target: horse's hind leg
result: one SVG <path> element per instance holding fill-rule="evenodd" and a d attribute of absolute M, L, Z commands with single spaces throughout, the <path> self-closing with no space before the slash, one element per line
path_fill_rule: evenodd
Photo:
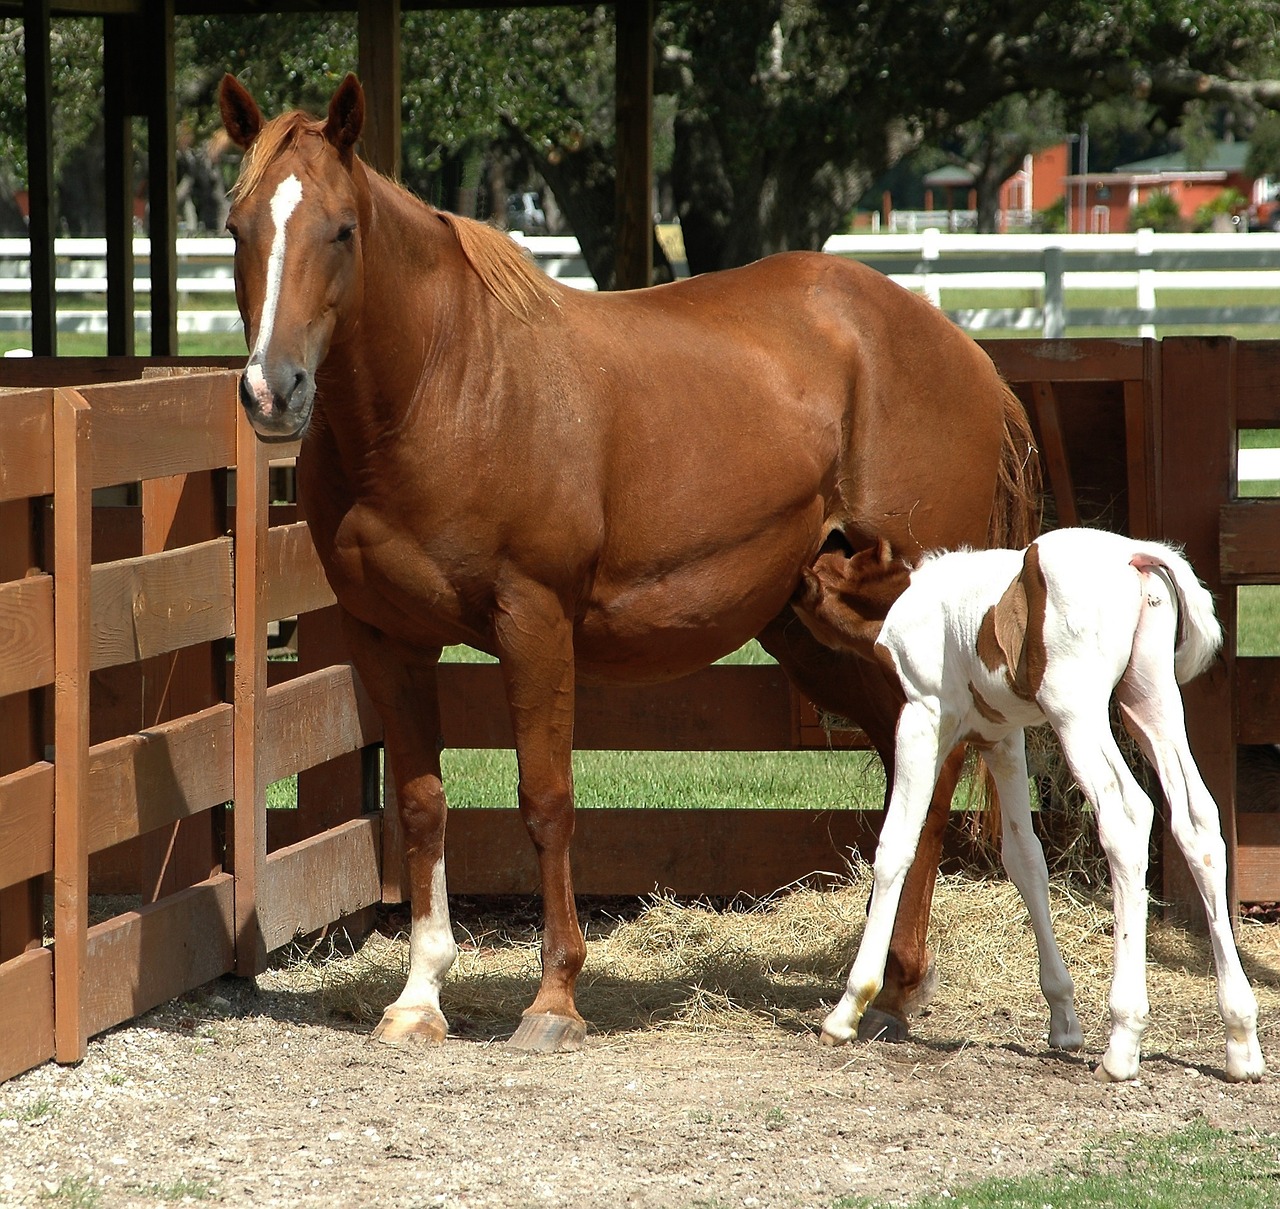
<path fill-rule="evenodd" d="M 512 1047 L 543 1053 L 580 1048 L 587 1028 L 575 1005 L 575 982 L 585 960 L 585 941 L 576 916 L 570 866 L 570 846 L 574 829 L 572 767 L 574 707 L 574 667 L 571 624 L 555 597 L 531 586 L 503 604 L 494 624 L 515 738 L 519 778 L 519 807 L 537 854 L 543 899 L 542 977 L 537 995 L 509 1043 Z"/>
<path fill-rule="evenodd" d="M 441 783 L 439 750 L 440 724 L 436 682 L 436 651 L 427 658 L 403 648 L 344 614 L 345 632 L 360 677 L 382 718 L 386 756 L 394 780 L 404 842 L 411 903 L 410 970 L 402 993 L 385 1011 L 373 1037 L 388 1043 L 412 1039 L 441 1042 L 448 1028 L 440 1007 L 440 988 L 457 952 L 448 909 L 444 861 L 445 799 Z"/>
<path fill-rule="evenodd" d="M 904 1040 L 908 1033 L 907 1015 L 927 1005 L 937 982 L 933 959 L 926 946 L 927 927 L 951 802 L 963 765 L 963 748 L 957 748 L 943 763 L 912 862 L 901 892 L 881 990 L 858 1024 L 861 1039 Z M 902 702 L 901 691 L 882 669 L 857 656 L 836 651 L 818 643 L 789 609 L 760 635 L 759 641 L 779 662 L 800 691 L 820 707 L 852 720 L 863 728 L 884 764 L 886 775 L 886 808 L 893 788 L 895 733 Z"/>
<path fill-rule="evenodd" d="M 1174 608 L 1145 609 L 1135 638 L 1133 660 L 1116 693 L 1126 725 L 1157 772 L 1169 803 L 1172 835 L 1186 859 L 1206 911 L 1215 965 L 1220 1011 L 1226 1031 L 1226 1074 L 1231 1081 L 1257 1081 L 1266 1070 L 1256 1032 L 1257 1003 L 1242 967 L 1232 933 L 1226 881 L 1226 850 L 1221 831 L 1217 806 L 1202 779 L 1188 745 L 1182 704 L 1172 665 Z"/>
<path fill-rule="evenodd" d="M 1049 1042 L 1055 1048 L 1077 1050 L 1083 1045 L 1083 1036 L 1073 1004 L 1074 987 L 1053 933 L 1048 892 L 1048 873 L 1042 847 L 1032 827 L 1025 750 L 1025 732 L 1019 728 L 983 756 L 999 793 L 1002 830 L 1002 860 L 1027 908 L 1037 943 L 1041 989 L 1050 1010 Z"/>

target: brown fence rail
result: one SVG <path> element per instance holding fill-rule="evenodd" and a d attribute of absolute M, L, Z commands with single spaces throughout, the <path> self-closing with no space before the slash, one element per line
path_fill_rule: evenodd
<path fill-rule="evenodd" d="M 117 359 L 6 362 L 0 392 L 0 1020 L 0 1079 L 51 1058 L 79 1059 L 89 1036 L 221 973 L 255 973 L 271 949 L 373 903 L 402 899 L 396 813 L 380 807 L 379 724 L 343 656 L 332 601 L 305 528 L 262 447 L 238 418 L 234 373 L 161 370 L 157 363 Z M 1235 659 L 1235 585 L 1280 582 L 1280 501 L 1238 501 L 1234 490 L 1237 429 L 1280 426 L 1280 344 L 1180 338 L 1174 341 L 996 341 L 987 347 L 1027 405 L 1041 443 L 1055 522 L 1100 524 L 1180 542 L 1217 596 L 1229 641 L 1222 661 L 1185 694 L 1193 746 L 1223 814 L 1239 901 L 1280 899 L 1280 814 L 1235 811 L 1236 744 L 1280 742 L 1280 658 Z M 580 810 L 574 860 L 582 893 L 765 893 L 816 870 L 838 870 L 851 848 L 872 851 L 879 812 Z M 860 733 L 830 729 L 772 667 L 714 667 L 671 686 L 579 691 L 578 746 L 621 749 L 760 750 L 862 745 Z M 450 889 L 473 894 L 533 891 L 535 868 L 514 809 L 453 811 L 449 831 Z M 508 746 L 511 735 L 495 667 L 449 664 L 441 676 L 446 742 L 457 747 Z M 267 662 L 268 626 L 296 617 L 296 663 Z M 298 772 L 298 808 L 266 811 L 267 785 Z M 1194 891 L 1174 861 L 1161 866 L 1165 900 L 1188 905 Z"/>

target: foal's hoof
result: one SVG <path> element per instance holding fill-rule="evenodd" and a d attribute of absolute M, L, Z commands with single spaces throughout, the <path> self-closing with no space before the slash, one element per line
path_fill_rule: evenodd
<path fill-rule="evenodd" d="M 537 1013 L 524 1016 L 515 1032 L 506 1044 L 509 1048 L 534 1053 L 551 1053 L 576 1051 L 582 1048 L 586 1034 L 586 1024 L 580 1019 L 546 1013 Z"/>
<path fill-rule="evenodd" d="M 857 1029 L 857 1036 L 860 1041 L 882 1041 L 895 1043 L 905 1041 L 908 1036 L 908 1027 L 905 1021 L 875 1008 L 868 1007 L 859 1021 Z"/>
<path fill-rule="evenodd" d="M 381 1020 L 372 1033 L 372 1039 L 387 1044 L 397 1044 L 403 1042 L 414 1042 L 433 1045 L 443 1043 L 447 1035 L 448 1025 L 442 1014 L 427 1009 L 389 1006 L 384 1012 Z"/>

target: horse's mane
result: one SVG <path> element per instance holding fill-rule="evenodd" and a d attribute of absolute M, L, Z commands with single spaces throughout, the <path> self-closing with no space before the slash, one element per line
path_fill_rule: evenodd
<path fill-rule="evenodd" d="M 549 281 L 516 243 L 504 233 L 489 225 L 444 211 L 435 211 L 455 235 L 466 259 L 488 290 L 506 309 L 519 318 L 528 318 L 540 302 L 557 303 Z M 246 154 L 241 173 L 233 188 L 234 197 L 245 197 L 261 182 L 269 165 L 280 155 L 296 147 L 309 135 L 323 140 L 325 122 L 295 109 L 283 114 L 264 126 Z M 402 192 L 404 187 L 387 177 L 381 178 Z"/>
<path fill-rule="evenodd" d="M 491 294 L 507 309 L 520 318 L 528 318 L 539 303 L 545 301 L 558 305 L 549 280 L 510 237 L 492 226 L 444 211 L 436 211 L 453 232 L 467 260 Z"/>
<path fill-rule="evenodd" d="M 233 195 L 238 198 L 247 196 L 260 182 L 271 163 L 282 153 L 297 146 L 305 135 L 315 135 L 322 138 L 325 123 L 301 111 L 295 110 L 281 115 L 263 127 L 246 153 L 240 174 L 233 187 Z"/>

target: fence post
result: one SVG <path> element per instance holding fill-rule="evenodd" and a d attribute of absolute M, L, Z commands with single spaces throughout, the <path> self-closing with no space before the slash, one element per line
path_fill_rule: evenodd
<path fill-rule="evenodd" d="M 1188 736 L 1204 781 L 1218 804 L 1228 859 L 1228 898 L 1233 912 L 1237 909 L 1235 798 L 1236 746 L 1235 652 L 1236 648 L 1236 590 L 1221 583 L 1220 516 L 1222 505 L 1233 497 L 1236 483 L 1236 344 L 1233 338 L 1167 338 L 1160 343 L 1159 449 L 1160 538 L 1181 544 L 1197 573 L 1215 596 L 1224 632 L 1223 649 L 1207 673 L 1183 687 Z M 1163 897 L 1173 916 L 1202 928 L 1205 923 L 1194 884 L 1168 825 L 1167 811 L 1162 835 Z"/>
<path fill-rule="evenodd" d="M 1065 334 L 1064 253 L 1061 246 L 1051 246 L 1044 249 L 1044 279 L 1042 325 L 1042 335 L 1046 338 L 1062 338 Z"/>
<path fill-rule="evenodd" d="M 1150 228 L 1140 228 L 1136 234 L 1136 255 L 1139 259 L 1139 267 L 1137 271 L 1137 308 L 1150 318 L 1151 322 L 1142 322 L 1139 326 L 1139 336 L 1143 338 L 1155 338 L 1156 334 L 1155 318 L 1156 310 L 1155 271 L 1149 267 L 1142 267 L 1144 258 L 1149 266 L 1154 249 L 1154 230 Z"/>
<path fill-rule="evenodd" d="M 88 921 L 88 843 L 87 822 L 90 680 L 92 487 L 91 414 L 88 403 L 74 390 L 60 389 L 54 392 L 55 744 L 54 912 L 56 941 L 54 951 L 55 1058 L 62 1063 L 78 1062 L 86 1055 L 87 1035 L 84 1013 L 84 990 Z"/>
<path fill-rule="evenodd" d="M 247 978 L 261 971 L 267 954 L 258 909 L 264 887 L 267 840 L 265 761 L 262 732 L 267 703 L 265 577 L 262 573 L 267 543 L 269 494 L 269 464 L 264 447 L 241 409 L 237 407 L 235 555 L 235 622 L 233 806 L 234 905 L 236 933 L 236 973 Z"/>

